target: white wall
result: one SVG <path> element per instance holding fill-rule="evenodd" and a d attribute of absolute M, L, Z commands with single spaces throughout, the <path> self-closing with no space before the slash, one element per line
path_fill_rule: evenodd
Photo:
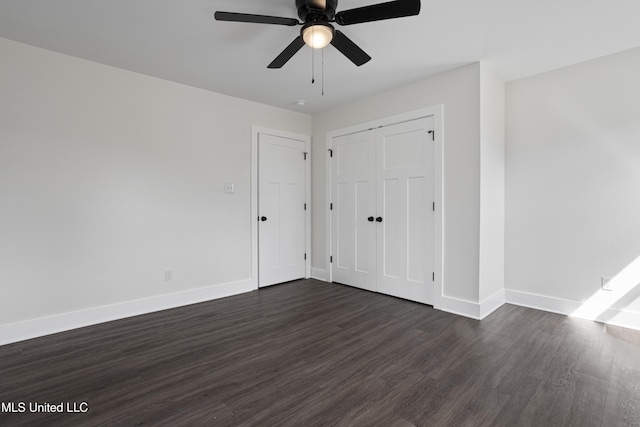
<path fill-rule="evenodd" d="M 506 154 L 506 276 L 507 299 L 523 304 L 569 313 L 578 309 L 585 303 L 596 305 L 594 318 L 610 322 L 615 315 L 628 318 L 627 326 L 640 327 L 640 151 L 640 48 L 509 83 L 507 87 Z M 600 276 L 617 276 L 614 292 L 600 291 Z M 598 312 L 609 307 L 615 308 L 602 317 Z"/>
<path fill-rule="evenodd" d="M 485 63 L 481 63 L 480 94 L 480 120 L 481 124 L 480 135 L 480 233 L 479 300 L 495 299 L 497 304 L 501 305 L 504 301 L 504 220 L 505 198 L 505 162 L 504 158 L 505 142 L 505 84 Z"/>
<path fill-rule="evenodd" d="M 312 148 L 313 246 L 312 271 L 319 273 L 327 271 L 326 224 L 328 208 L 326 204 L 326 132 L 422 108 L 444 104 L 444 130 L 443 150 L 444 160 L 444 263 L 443 294 L 451 299 L 478 303 L 480 172 L 480 65 L 475 63 L 419 82 L 317 114 L 313 118 Z"/>
<path fill-rule="evenodd" d="M 251 124 L 302 134 L 310 134 L 310 116 L 237 99 L 117 69 L 0 39 L 0 272 L 0 326 L 51 316 L 150 298 L 173 293 L 225 285 L 225 294 L 246 290 L 251 277 L 250 158 Z M 236 193 L 232 195 L 222 193 L 224 182 L 236 183 Z M 174 281 L 164 282 L 164 270 L 173 270 Z M 165 298 L 165 305 L 171 305 L 171 296 Z"/>

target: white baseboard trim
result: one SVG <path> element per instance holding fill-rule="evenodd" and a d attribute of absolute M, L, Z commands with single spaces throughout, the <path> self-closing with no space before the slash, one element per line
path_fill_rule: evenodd
<path fill-rule="evenodd" d="M 0 345 L 8 344 L 38 337 L 106 322 L 149 313 L 188 305 L 248 292 L 257 289 L 254 279 L 247 280 L 189 290 L 181 292 L 156 296 L 147 298 L 56 315 L 0 326 Z"/>
<path fill-rule="evenodd" d="M 505 298 L 507 303 L 564 315 L 572 316 L 594 321 L 627 328 L 631 329 L 640 330 L 640 313 L 635 311 L 607 307 L 607 306 L 564 299 L 512 290 L 505 290 Z"/>
<path fill-rule="evenodd" d="M 640 331 L 640 313 L 628 310 L 608 309 L 600 316 L 594 320 L 606 324 Z"/>
<path fill-rule="evenodd" d="M 311 278 L 312 278 L 323 281 L 329 281 L 329 277 L 328 270 L 324 269 L 316 268 L 312 267 L 311 270 Z"/>
<path fill-rule="evenodd" d="M 505 303 L 505 294 L 504 290 L 500 290 L 479 303 L 446 296 L 442 296 L 442 305 L 440 309 L 443 311 L 467 317 L 478 320 L 482 320 L 500 307 Z"/>
<path fill-rule="evenodd" d="M 116 304 L 67 313 L 0 326 L 0 345 L 8 344 L 51 334 L 106 322 L 207 301 L 248 292 L 257 289 L 253 280 L 246 280 L 158 296 Z M 566 315 L 573 315 L 584 305 L 580 302 L 513 290 L 504 290 L 496 293 L 479 303 L 446 296 L 442 296 L 442 311 L 480 320 L 486 317 L 505 303 Z M 640 331 L 640 312 L 595 306 L 594 312 L 598 315 L 592 317 L 580 315 L 579 317 Z M 324 269 L 312 268 L 312 278 L 328 282 L 328 272 Z"/>
<path fill-rule="evenodd" d="M 507 303 L 516 305 L 565 315 L 570 315 L 581 307 L 579 302 L 541 295 L 511 290 L 505 290 L 505 298 Z"/>
<path fill-rule="evenodd" d="M 446 296 L 443 295 L 441 301 L 441 305 L 440 309 L 443 311 L 462 316 L 467 317 L 478 320 L 480 320 L 480 305 L 477 303 L 469 301 Z"/>
<path fill-rule="evenodd" d="M 484 319 L 500 307 L 505 304 L 506 299 L 505 294 L 505 290 L 501 288 L 501 290 L 488 297 L 480 302 L 480 308 L 479 312 L 480 316 L 480 319 Z"/>

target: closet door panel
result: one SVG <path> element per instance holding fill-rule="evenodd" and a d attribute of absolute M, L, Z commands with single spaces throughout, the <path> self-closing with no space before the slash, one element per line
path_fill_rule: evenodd
<path fill-rule="evenodd" d="M 384 266 L 377 274 L 377 291 L 384 293 L 429 304 L 433 304 L 433 288 L 432 275 L 434 262 L 433 257 L 433 230 L 434 217 L 432 208 L 433 196 L 433 142 L 429 132 L 433 127 L 431 118 L 417 120 L 385 127 L 377 130 L 377 199 L 378 211 L 383 215 L 377 241 L 378 261 Z"/>
<path fill-rule="evenodd" d="M 375 291 L 376 261 L 375 263 L 376 229 L 375 222 L 368 219 L 375 215 L 375 133 L 368 131 L 333 138 L 333 155 L 331 159 L 332 178 L 331 245 L 333 261 L 331 265 L 333 281 Z"/>
<path fill-rule="evenodd" d="M 338 269 L 351 270 L 355 268 L 356 237 L 357 235 L 355 225 L 356 220 L 355 213 L 357 210 L 357 205 L 355 197 L 355 186 L 353 182 L 342 182 L 337 185 L 335 198 L 336 202 L 336 206 L 340 206 L 340 209 L 336 209 L 336 230 L 338 238 L 336 241 L 337 247 L 335 259 L 335 264 Z"/>
<path fill-rule="evenodd" d="M 400 180 L 396 178 L 390 178 L 383 181 L 382 196 L 383 204 L 380 210 L 380 214 L 384 220 L 378 226 L 378 258 L 383 267 L 381 272 L 381 276 L 395 279 L 402 276 L 401 265 L 401 261 L 404 257 L 401 239 L 398 230 L 400 226 L 402 212 L 400 208 L 400 201 L 401 195 Z"/>
<path fill-rule="evenodd" d="M 424 283 L 425 279 L 425 274 L 423 266 L 424 262 L 421 255 L 425 253 L 426 246 L 425 233 L 426 229 L 425 216 L 427 205 L 425 198 L 426 190 L 424 177 L 409 177 L 407 183 L 407 280 L 413 282 L 420 283 Z"/>

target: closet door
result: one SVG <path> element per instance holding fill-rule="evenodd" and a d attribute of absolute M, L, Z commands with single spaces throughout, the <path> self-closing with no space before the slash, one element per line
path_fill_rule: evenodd
<path fill-rule="evenodd" d="M 433 130 L 433 118 L 425 118 L 377 129 L 376 139 L 377 153 L 377 180 L 376 185 L 377 213 L 376 217 L 377 249 L 377 291 L 391 295 L 428 304 L 433 304 L 434 239 L 434 143 L 429 131 Z"/>
<path fill-rule="evenodd" d="M 375 200 L 376 196 L 375 181 L 375 151 L 376 147 L 374 131 L 366 131 L 334 138 L 332 142 L 332 208 L 331 212 L 332 230 L 332 281 L 359 287 L 368 290 L 375 290 L 376 260 L 376 243 Z"/>

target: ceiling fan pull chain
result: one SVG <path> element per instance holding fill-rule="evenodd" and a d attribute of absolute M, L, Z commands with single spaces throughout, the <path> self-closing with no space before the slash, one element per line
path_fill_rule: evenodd
<path fill-rule="evenodd" d="M 324 49 L 325 51 L 324 47 L 321 54 L 322 58 L 321 76 L 322 82 L 322 89 L 321 92 L 323 97 L 324 95 Z"/>
<path fill-rule="evenodd" d="M 315 82 L 315 49 L 312 48 L 312 79 L 311 83 L 314 84 Z"/>

